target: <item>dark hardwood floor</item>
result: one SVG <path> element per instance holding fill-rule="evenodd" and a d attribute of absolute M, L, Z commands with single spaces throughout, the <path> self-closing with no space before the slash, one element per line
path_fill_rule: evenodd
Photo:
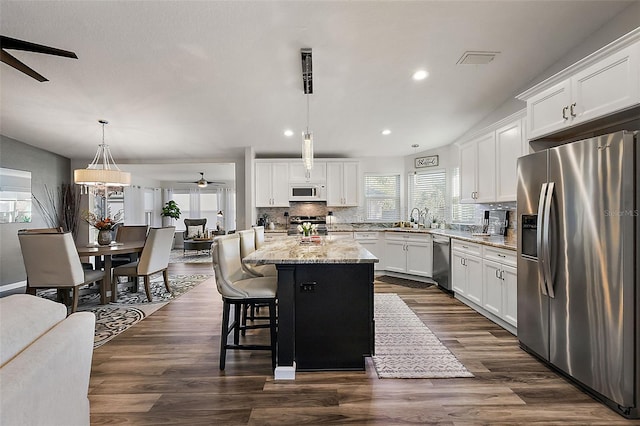
<path fill-rule="evenodd" d="M 268 351 L 229 351 L 225 371 L 218 369 L 221 310 L 222 304 L 213 277 L 180 297 L 95 351 L 90 384 L 91 424 L 112 424 L 160 425 L 167 424 L 203 425 L 261 424 L 451 424 L 459 425 L 482 424 L 640 424 L 624 419 L 579 390 L 520 349 L 515 337 L 436 288 L 421 289 L 381 283 L 376 284 L 376 292 L 396 292 L 476 377 L 461 379 L 378 379 L 372 364 L 368 363 L 367 372 L 335 372 L 297 373 L 295 381 L 273 381 Z M 170 273 L 212 273 L 210 264 L 171 264 Z M 267 342 L 267 330 L 251 331 L 251 336 Z"/>

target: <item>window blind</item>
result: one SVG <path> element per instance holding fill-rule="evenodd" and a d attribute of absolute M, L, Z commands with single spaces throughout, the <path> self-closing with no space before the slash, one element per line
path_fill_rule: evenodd
<path fill-rule="evenodd" d="M 368 221 L 383 221 L 387 222 L 400 220 L 400 175 L 364 175 L 364 182 L 366 217 Z"/>
<path fill-rule="evenodd" d="M 473 204 L 460 204 L 460 181 L 459 168 L 452 169 L 452 219 L 454 222 L 469 223 L 474 223 L 475 205 Z"/>
<path fill-rule="evenodd" d="M 434 217 L 442 221 L 446 218 L 445 214 L 446 204 L 446 174 L 445 170 L 435 170 L 433 171 L 413 173 L 409 174 L 410 209 L 417 208 L 421 210 L 428 209 L 429 218 Z"/>

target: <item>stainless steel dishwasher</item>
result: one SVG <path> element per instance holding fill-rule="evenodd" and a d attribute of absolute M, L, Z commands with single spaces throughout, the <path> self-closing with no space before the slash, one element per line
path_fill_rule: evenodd
<path fill-rule="evenodd" d="M 450 239 L 449 237 L 434 235 L 433 238 L 433 278 L 441 288 L 449 292 L 452 291 L 450 275 L 451 275 L 450 254 Z"/>

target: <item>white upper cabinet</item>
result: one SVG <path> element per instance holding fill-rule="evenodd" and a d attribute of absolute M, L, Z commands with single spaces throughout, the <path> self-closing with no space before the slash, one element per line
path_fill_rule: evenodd
<path fill-rule="evenodd" d="M 291 162 L 289 166 L 289 181 L 292 183 L 326 183 L 326 162 L 315 161 L 312 169 L 308 175 L 307 175 L 305 167 L 301 160 L 299 161 Z"/>
<path fill-rule="evenodd" d="M 461 203 L 487 203 L 501 201 L 516 201 L 516 174 L 517 158 L 526 154 L 526 146 L 523 142 L 523 112 L 519 112 L 489 127 L 486 132 L 461 145 L 459 151 Z"/>
<path fill-rule="evenodd" d="M 495 164 L 496 160 L 495 141 L 495 133 L 491 132 L 474 139 L 461 146 L 460 150 L 461 202 L 473 203 L 474 202 L 488 202 L 495 201 Z"/>
<path fill-rule="evenodd" d="M 536 139 L 640 104 L 640 27 L 529 90 L 516 97 L 527 102 L 528 139 Z"/>
<path fill-rule="evenodd" d="M 256 161 L 255 166 L 255 195 L 256 207 L 289 207 L 289 162 Z"/>
<path fill-rule="evenodd" d="M 359 163 L 356 161 L 341 161 L 339 162 L 327 162 L 326 167 L 326 183 L 327 206 L 357 206 L 359 201 Z"/>
<path fill-rule="evenodd" d="M 517 158 L 527 153 L 523 151 L 523 119 L 519 119 L 496 130 L 495 136 L 496 150 L 496 192 L 495 201 L 511 201 L 516 200 L 516 186 Z"/>

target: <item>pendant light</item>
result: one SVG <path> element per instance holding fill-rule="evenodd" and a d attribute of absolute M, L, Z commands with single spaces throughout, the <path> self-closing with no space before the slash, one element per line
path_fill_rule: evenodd
<path fill-rule="evenodd" d="M 303 86 L 304 92 L 307 98 L 307 123 L 306 130 L 303 134 L 302 149 L 302 158 L 306 173 L 308 178 L 313 165 L 313 136 L 309 129 L 309 96 L 313 93 L 312 72 L 312 50 L 309 48 L 303 48 L 301 51 L 302 66 Z"/>
<path fill-rule="evenodd" d="M 93 160 L 86 169 L 76 169 L 74 172 L 74 182 L 79 185 L 105 187 L 109 186 L 116 187 L 129 186 L 131 182 L 131 178 L 130 173 L 121 171 L 113 159 L 109 147 L 104 141 L 104 126 L 109 123 L 105 120 L 98 120 L 102 127 L 102 142 L 99 146 L 95 156 Z"/>

